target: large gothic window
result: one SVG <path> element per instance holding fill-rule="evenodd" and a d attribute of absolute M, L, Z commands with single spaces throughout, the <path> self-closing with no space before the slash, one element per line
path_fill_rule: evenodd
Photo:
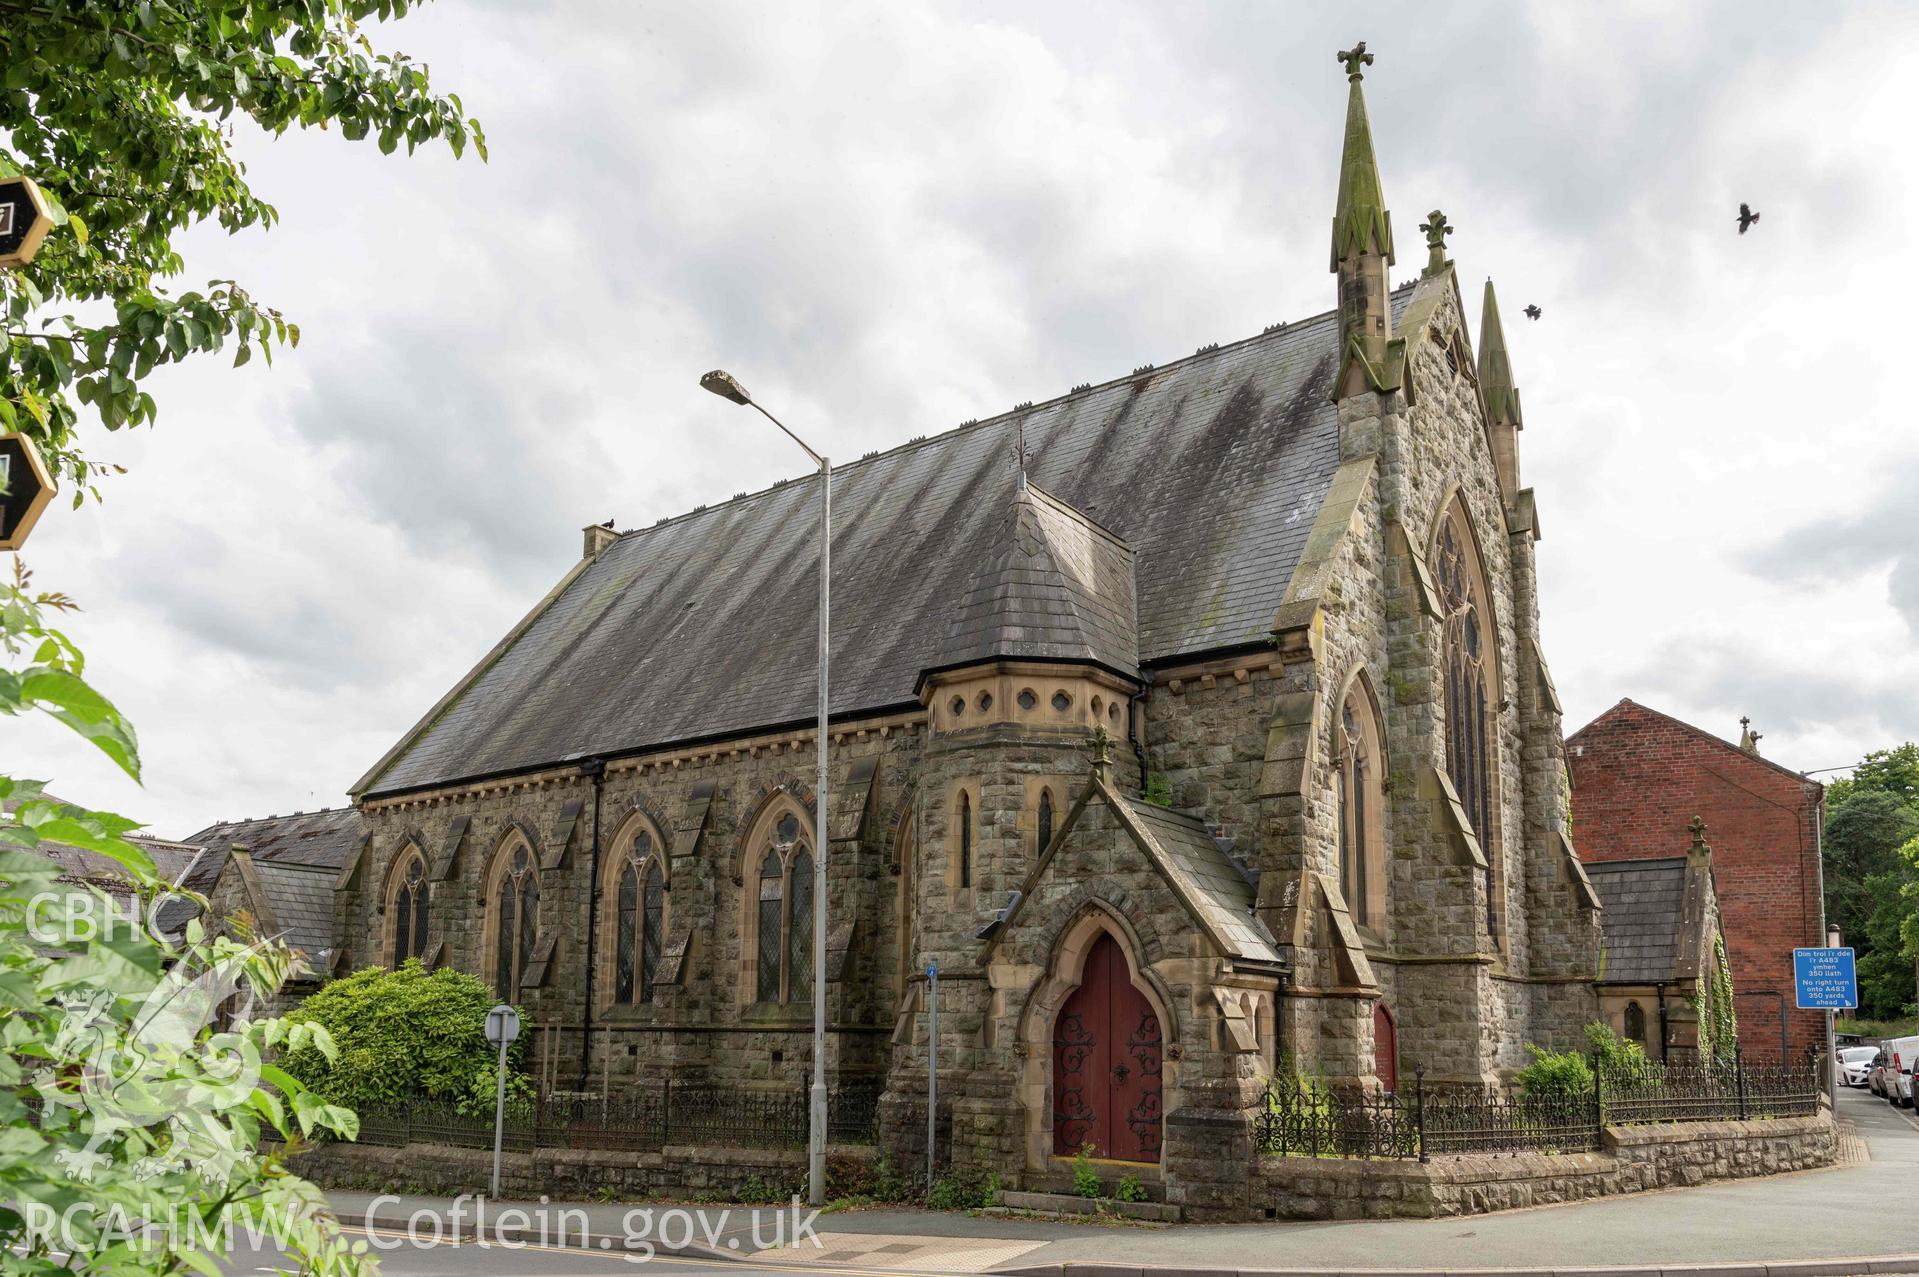
<path fill-rule="evenodd" d="M 1381 735 L 1372 700 L 1362 680 L 1354 678 L 1343 700 L 1335 738 L 1336 761 L 1334 781 L 1339 818 L 1338 840 L 1340 888 L 1355 922 L 1364 926 L 1379 926 L 1384 909 L 1385 889 L 1383 766 Z"/>
<path fill-rule="evenodd" d="M 1443 677 L 1447 772 L 1464 808 L 1466 817 L 1487 858 L 1487 918 L 1489 933 L 1498 938 L 1496 899 L 1498 880 L 1493 868 L 1499 858 L 1493 837 L 1493 712 L 1496 706 L 1492 619 L 1478 553 L 1459 501 L 1456 497 L 1436 529 L 1432 555 L 1443 614 Z"/>
<path fill-rule="evenodd" d="M 614 997 L 619 1004 L 643 1005 L 653 1002 L 653 987 L 664 937 L 667 885 L 663 856 L 652 830 L 641 822 L 621 847 L 612 865 L 617 875 L 616 910 L 612 948 L 615 962 Z"/>
<path fill-rule="evenodd" d="M 504 1001 L 516 1001 L 526 968 L 530 964 L 538 934 L 538 868 L 525 841 L 516 839 L 503 849 L 495 868 L 489 906 L 496 992 Z"/>
<path fill-rule="evenodd" d="M 756 905 L 753 912 L 756 1001 L 768 1003 L 801 1002 L 810 999 L 813 981 L 814 863 L 801 821 L 790 811 L 776 821 L 758 860 Z"/>
<path fill-rule="evenodd" d="M 391 965 L 397 967 L 409 959 L 424 957 L 427 945 L 428 917 L 428 892 L 425 859 L 417 847 L 408 846 L 392 879 L 387 915 L 391 921 Z"/>

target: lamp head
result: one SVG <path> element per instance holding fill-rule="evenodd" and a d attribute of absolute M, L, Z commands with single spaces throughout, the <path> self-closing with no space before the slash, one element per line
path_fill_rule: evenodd
<path fill-rule="evenodd" d="M 700 380 L 700 385 L 708 391 L 737 404 L 749 406 L 752 402 L 751 397 L 742 385 L 728 372 L 716 369 L 705 374 Z"/>

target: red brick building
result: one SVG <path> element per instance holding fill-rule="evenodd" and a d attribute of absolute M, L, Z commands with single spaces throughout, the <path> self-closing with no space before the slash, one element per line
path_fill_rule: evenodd
<path fill-rule="evenodd" d="M 1663 858 L 1683 854 L 1691 839 L 1687 827 L 1696 815 L 1706 823 L 1733 982 L 1741 1043 L 1752 1058 L 1776 1060 L 1782 1039 L 1789 1059 L 1823 1045 L 1823 1015 L 1793 1009 L 1792 949 L 1824 944 L 1820 844 L 1823 786 L 1758 755 L 1755 742 L 1744 748 L 1626 699 L 1566 739 L 1572 783 L 1573 841 L 1583 860 L 1594 862 Z"/>

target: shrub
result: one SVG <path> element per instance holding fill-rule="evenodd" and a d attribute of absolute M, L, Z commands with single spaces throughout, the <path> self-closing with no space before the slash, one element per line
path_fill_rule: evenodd
<path fill-rule="evenodd" d="M 1595 1077 L 1584 1054 L 1577 1051 L 1549 1052 L 1527 1042 L 1526 1049 L 1533 1059 L 1517 1076 L 1525 1096 L 1539 1098 L 1591 1095 Z"/>
<path fill-rule="evenodd" d="M 1115 1196 L 1119 1201 L 1133 1203 L 1147 1201 L 1147 1194 L 1145 1188 L 1135 1173 L 1129 1172 L 1122 1177 L 1115 1191 Z"/>
<path fill-rule="evenodd" d="M 330 1033 L 339 1050 L 331 1063 L 311 1047 L 289 1053 L 282 1063 L 288 1072 L 332 1103 L 353 1107 L 389 1105 L 417 1098 L 453 1103 L 465 1112 L 491 1112 L 495 1097 L 498 1049 L 486 1043 L 484 1028 L 486 1013 L 496 1003 L 492 991 L 477 978 L 451 969 L 425 970 L 416 958 L 393 970 L 368 968 L 327 984 L 287 1017 L 290 1022 L 319 1024 Z M 533 1088 L 516 1067 L 526 1041 L 524 1036 L 509 1048 L 508 1106 L 520 1110 L 532 1102 Z"/>
<path fill-rule="evenodd" d="M 1632 1081 L 1648 1077 L 1655 1071 L 1655 1066 L 1639 1042 L 1618 1036 L 1605 1022 L 1594 1021 L 1585 1025 L 1585 1034 L 1589 1047 L 1598 1056 L 1603 1076 L 1608 1080 Z"/>

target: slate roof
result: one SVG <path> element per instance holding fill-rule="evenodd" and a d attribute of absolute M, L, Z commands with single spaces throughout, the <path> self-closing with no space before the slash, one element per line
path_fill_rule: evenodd
<path fill-rule="evenodd" d="M 1199 920 L 1223 946 L 1228 957 L 1277 964 L 1283 962 L 1270 931 L 1254 916 L 1255 886 L 1249 875 L 1235 864 L 1201 821 L 1187 814 L 1127 796 L 1128 810 L 1148 834 L 1151 850 Z"/>
<path fill-rule="evenodd" d="M 1587 863 L 1586 870 L 1602 903 L 1603 953 L 1601 983 L 1644 984 L 1674 980 L 1687 862 L 1683 856 L 1671 858 Z"/>
<path fill-rule="evenodd" d="M 316 881 L 324 874 L 336 876 L 366 833 L 361 812 L 349 807 L 216 823 L 196 833 L 188 841 L 201 849 L 181 885 L 203 896 L 210 893 L 229 862 L 231 848 L 237 844 L 247 848 L 264 875 L 264 865 L 273 864 L 313 870 Z M 198 910 L 183 900 L 164 901 L 156 920 L 163 933 L 177 938 Z M 322 941 L 311 953 L 327 946 L 330 923 L 332 877 L 326 877 L 328 920 L 321 929 Z"/>
<path fill-rule="evenodd" d="M 267 860 L 340 870 L 366 832 L 361 813 L 352 806 L 279 816 L 216 823 L 191 836 L 187 841 L 223 855 L 235 844 L 246 847 L 256 860 Z"/>
<path fill-rule="evenodd" d="M 1138 661 L 1133 552 L 1123 541 L 1057 498 L 1030 483 L 1016 483 L 999 551 L 980 569 L 948 628 L 933 669 L 946 669 L 997 657 L 1092 662 L 1136 678 Z"/>
<path fill-rule="evenodd" d="M 281 861 L 255 859 L 255 868 L 268 905 L 279 928 L 278 934 L 287 946 L 305 954 L 311 972 L 323 972 L 326 964 L 324 954 L 333 945 L 334 870 L 323 867 Z"/>
<path fill-rule="evenodd" d="M 1013 460 L 1023 429 L 1030 481 L 1101 524 L 1135 551 L 1137 651 L 1142 664 L 1265 641 L 1338 462 L 1337 414 L 1329 396 L 1338 356 L 1337 316 L 1330 312 L 1067 396 L 902 446 L 834 469 L 832 713 L 843 716 L 918 705 L 916 679 L 937 662 L 952 619 L 980 567 L 995 556 L 1017 473 Z M 528 770 L 594 754 L 630 753 L 806 723 L 814 711 L 817 486 L 804 478 L 626 533 L 570 579 L 534 617 L 358 784 L 355 793 L 376 795 Z M 1392 294 L 1396 313 L 1411 296 L 1411 283 Z"/>

